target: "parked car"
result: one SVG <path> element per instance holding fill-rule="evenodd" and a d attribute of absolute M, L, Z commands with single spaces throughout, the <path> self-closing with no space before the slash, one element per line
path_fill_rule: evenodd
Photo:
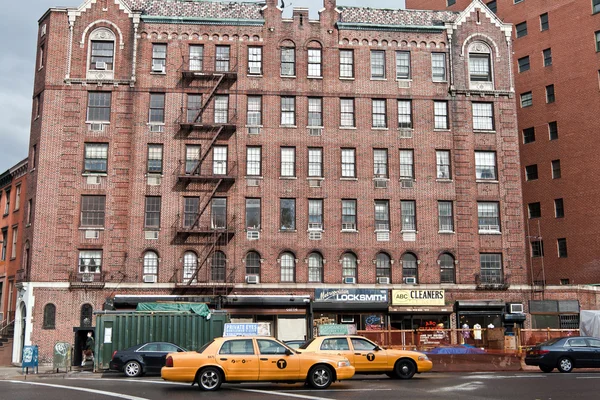
<path fill-rule="evenodd" d="M 160 369 L 165 365 L 165 361 L 167 353 L 180 352 L 185 352 L 185 349 L 174 344 L 166 342 L 150 342 L 138 345 L 123 350 L 119 350 L 114 352 L 109 365 L 110 370 L 115 370 L 123 372 L 129 377 L 136 377 L 148 373 L 160 373 Z"/>
<path fill-rule="evenodd" d="M 303 344 L 307 341 L 305 340 L 288 340 L 283 342 L 289 347 L 293 349 L 297 349 Z"/>
<path fill-rule="evenodd" d="M 169 381 L 197 383 L 200 389 L 210 391 L 218 390 L 223 382 L 304 382 L 316 389 L 325 389 L 337 380 L 350 379 L 356 371 L 347 358 L 335 355 L 311 354 L 300 354 L 272 337 L 221 337 L 215 339 L 196 352 L 172 353 L 167 356 L 165 366 L 161 371 L 162 378 Z"/>
<path fill-rule="evenodd" d="M 343 336 L 321 336 L 308 341 L 297 350 L 303 353 L 310 352 L 341 355 L 348 358 L 356 370 L 356 374 L 379 374 L 384 373 L 391 378 L 406 379 L 412 378 L 415 374 L 430 371 L 433 366 L 432 361 L 423 353 L 413 351 L 386 349 L 364 337 L 353 335 Z"/>
<path fill-rule="evenodd" d="M 525 360 L 526 365 L 537 366 L 544 372 L 549 373 L 555 368 L 564 373 L 570 372 L 575 368 L 600 368 L 600 339 L 595 337 L 577 336 L 578 337 L 571 336 L 552 339 L 537 345 L 527 350 Z"/>

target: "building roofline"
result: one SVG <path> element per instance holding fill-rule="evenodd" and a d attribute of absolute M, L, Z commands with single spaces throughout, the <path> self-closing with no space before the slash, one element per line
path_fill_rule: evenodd
<path fill-rule="evenodd" d="M 265 24 L 265 19 L 243 19 L 221 18 L 193 17 L 179 17 L 142 15 L 141 20 L 145 22 L 177 24 L 182 24 L 215 25 L 224 25 L 261 26 Z"/>
<path fill-rule="evenodd" d="M 76 9 L 72 7 L 50 7 L 38 20 L 38 24 L 42 22 L 47 16 L 49 14 L 52 12 L 67 12 L 70 10 Z"/>
<path fill-rule="evenodd" d="M 392 31 L 426 32 L 442 32 L 446 30 L 445 25 L 435 26 L 411 25 L 391 25 L 377 24 L 367 23 L 345 22 L 337 22 L 336 24 L 339 30 L 369 30 Z"/>

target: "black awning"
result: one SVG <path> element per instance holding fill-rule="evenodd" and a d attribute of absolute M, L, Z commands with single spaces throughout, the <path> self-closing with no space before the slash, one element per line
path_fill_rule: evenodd
<path fill-rule="evenodd" d="M 514 313 L 510 314 L 504 314 L 504 321 L 509 322 L 522 322 L 526 320 L 526 315 L 521 313 Z"/>
<path fill-rule="evenodd" d="M 388 303 L 357 303 L 335 302 L 313 302 L 313 310 L 323 310 L 342 311 L 346 311 L 350 312 L 355 311 L 388 311 Z"/>
<path fill-rule="evenodd" d="M 506 308 L 506 304 L 504 301 L 496 300 L 457 300 L 456 305 L 457 309 L 462 310 L 502 310 Z"/>

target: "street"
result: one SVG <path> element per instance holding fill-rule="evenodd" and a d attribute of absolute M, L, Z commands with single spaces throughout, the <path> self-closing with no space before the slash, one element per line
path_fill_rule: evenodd
<path fill-rule="evenodd" d="M 313 390 L 305 388 L 302 384 L 224 384 L 219 392 L 202 392 L 195 386 L 166 382 L 157 377 L 150 377 L 138 379 L 127 379 L 116 376 L 103 378 L 41 379 L 25 381 L 0 381 L 0 399 L 26 399 L 63 400 L 67 398 L 84 398 L 88 400 L 115 398 L 130 400 L 187 399 L 199 397 L 203 399 L 266 400 L 272 399 L 343 400 L 399 397 L 399 392 L 403 398 L 418 399 L 519 399 L 546 400 L 568 398 L 576 395 L 579 400 L 598 399 L 599 372 L 576 372 L 569 374 L 554 373 L 546 374 L 535 372 L 519 372 L 515 373 L 434 373 L 419 375 L 408 381 L 391 380 L 384 376 L 364 376 L 336 383 L 326 390 Z"/>

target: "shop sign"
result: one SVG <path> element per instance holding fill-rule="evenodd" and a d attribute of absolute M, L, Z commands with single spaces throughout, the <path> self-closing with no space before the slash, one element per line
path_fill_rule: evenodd
<path fill-rule="evenodd" d="M 270 336 L 270 323 L 225 323 L 223 337 L 235 336 Z"/>
<path fill-rule="evenodd" d="M 358 289 L 315 289 L 315 302 L 335 302 L 358 303 L 388 303 L 388 290 Z"/>
<path fill-rule="evenodd" d="M 356 324 L 323 324 L 318 326 L 318 335 L 322 336 L 327 335 L 352 335 L 356 334 Z"/>
<path fill-rule="evenodd" d="M 445 305 L 445 290 L 392 290 L 392 305 L 414 305 L 441 306 Z"/>

